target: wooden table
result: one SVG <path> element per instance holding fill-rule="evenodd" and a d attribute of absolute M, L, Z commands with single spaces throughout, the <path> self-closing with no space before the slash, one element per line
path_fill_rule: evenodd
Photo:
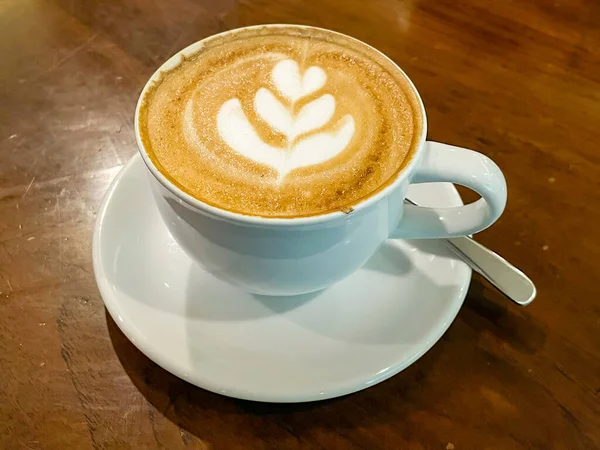
<path fill-rule="evenodd" d="M 600 13 L 600 2 L 591 0 L 413 1 L 371 0 L 268 1 L 250 0 L 45 0 L 5 0 L 0 2 L 0 377 L 0 449 L 198 448 L 203 449 L 305 448 L 458 449 L 600 449 Z M 312 404 L 270 405 L 227 399 L 192 386 L 163 371 L 133 347 L 107 315 L 95 283 L 91 263 L 91 232 L 103 193 L 124 163 L 136 152 L 132 120 L 137 94 L 156 67 L 174 52 L 196 40 L 230 28 L 265 22 L 291 22 L 321 26 L 347 33 L 380 48 L 404 68 L 421 92 L 428 110 L 431 139 L 469 147 L 491 156 L 504 169 L 509 187 L 509 202 L 501 221 L 477 238 L 523 269 L 538 285 L 538 300 L 526 308 L 515 307 L 475 276 L 467 300 L 453 325 L 432 350 L 410 368 L 382 384 L 344 398 Z"/>

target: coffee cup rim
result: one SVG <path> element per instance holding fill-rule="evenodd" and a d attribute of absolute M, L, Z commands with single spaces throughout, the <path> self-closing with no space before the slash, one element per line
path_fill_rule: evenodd
<path fill-rule="evenodd" d="M 385 198 L 395 190 L 418 165 L 427 134 L 427 120 L 425 108 L 421 97 L 415 85 L 402 68 L 381 51 L 363 41 L 343 33 L 315 26 L 278 23 L 247 26 L 233 29 L 209 36 L 193 43 L 177 52 L 166 60 L 150 77 L 142 89 L 137 102 L 134 117 L 134 127 L 137 146 L 143 161 L 150 172 L 159 183 L 182 202 L 193 209 L 214 217 L 227 221 L 252 226 L 259 226 L 263 225 L 289 227 L 322 224 L 348 218 L 366 209 Z M 421 134 L 416 147 L 412 152 L 407 163 L 394 175 L 393 181 L 387 181 L 384 187 L 352 204 L 350 213 L 339 210 L 314 215 L 297 217 L 267 217 L 234 212 L 211 205 L 196 198 L 187 193 L 177 186 L 161 173 L 149 156 L 142 141 L 139 126 L 139 116 L 141 107 L 148 90 L 161 74 L 178 66 L 184 58 L 190 57 L 200 51 L 205 44 L 215 38 L 252 29 L 271 28 L 276 28 L 291 27 L 326 31 L 357 42 L 368 47 L 386 59 L 398 70 L 403 74 L 416 95 L 421 112 L 422 118 Z"/>

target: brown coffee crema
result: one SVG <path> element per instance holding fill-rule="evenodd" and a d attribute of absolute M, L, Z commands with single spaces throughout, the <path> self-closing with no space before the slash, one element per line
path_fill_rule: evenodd
<path fill-rule="evenodd" d="M 407 78 L 385 56 L 356 40 L 325 30 L 296 26 L 264 26 L 238 30 L 208 39 L 198 53 L 184 58 L 176 68 L 162 74 L 146 92 L 139 113 L 139 129 L 145 151 L 161 173 L 182 190 L 201 201 L 221 209 L 247 215 L 290 218 L 317 215 L 340 210 L 344 211 L 388 185 L 407 163 L 419 144 L 424 120 L 418 97 Z"/>

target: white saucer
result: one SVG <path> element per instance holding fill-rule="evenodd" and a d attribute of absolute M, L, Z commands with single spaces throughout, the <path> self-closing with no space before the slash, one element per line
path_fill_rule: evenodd
<path fill-rule="evenodd" d="M 98 215 L 93 242 L 93 257 L 96 279 L 107 309 L 124 334 L 147 356 L 165 369 L 193 384 L 208 390 L 237 398 L 274 402 L 300 402 L 331 398 L 363 389 L 387 379 L 416 361 L 441 337 L 456 316 L 466 294 L 471 274 L 470 268 L 452 256 L 442 243 L 434 241 L 388 241 L 364 267 L 338 284 L 320 293 L 288 298 L 259 297 L 242 292 L 204 273 L 175 243 L 161 220 L 150 191 L 145 166 L 137 154 L 120 172 L 109 189 Z M 432 206 L 461 205 L 460 196 L 450 183 L 411 186 L 410 199 Z"/>

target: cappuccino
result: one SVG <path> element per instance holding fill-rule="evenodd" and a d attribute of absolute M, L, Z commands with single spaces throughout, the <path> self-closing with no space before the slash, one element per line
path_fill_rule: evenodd
<path fill-rule="evenodd" d="M 374 49 L 349 37 L 321 29 L 289 25 L 271 25 L 236 30 L 206 39 L 197 53 L 181 57 L 181 62 L 173 69 L 163 73 L 146 91 L 139 112 L 139 129 L 144 149 L 157 169 L 177 187 L 200 201 L 222 209 L 247 215 L 292 218 L 345 210 L 390 184 L 410 159 L 421 139 L 424 118 L 420 102 L 409 80 L 391 61 Z"/>

